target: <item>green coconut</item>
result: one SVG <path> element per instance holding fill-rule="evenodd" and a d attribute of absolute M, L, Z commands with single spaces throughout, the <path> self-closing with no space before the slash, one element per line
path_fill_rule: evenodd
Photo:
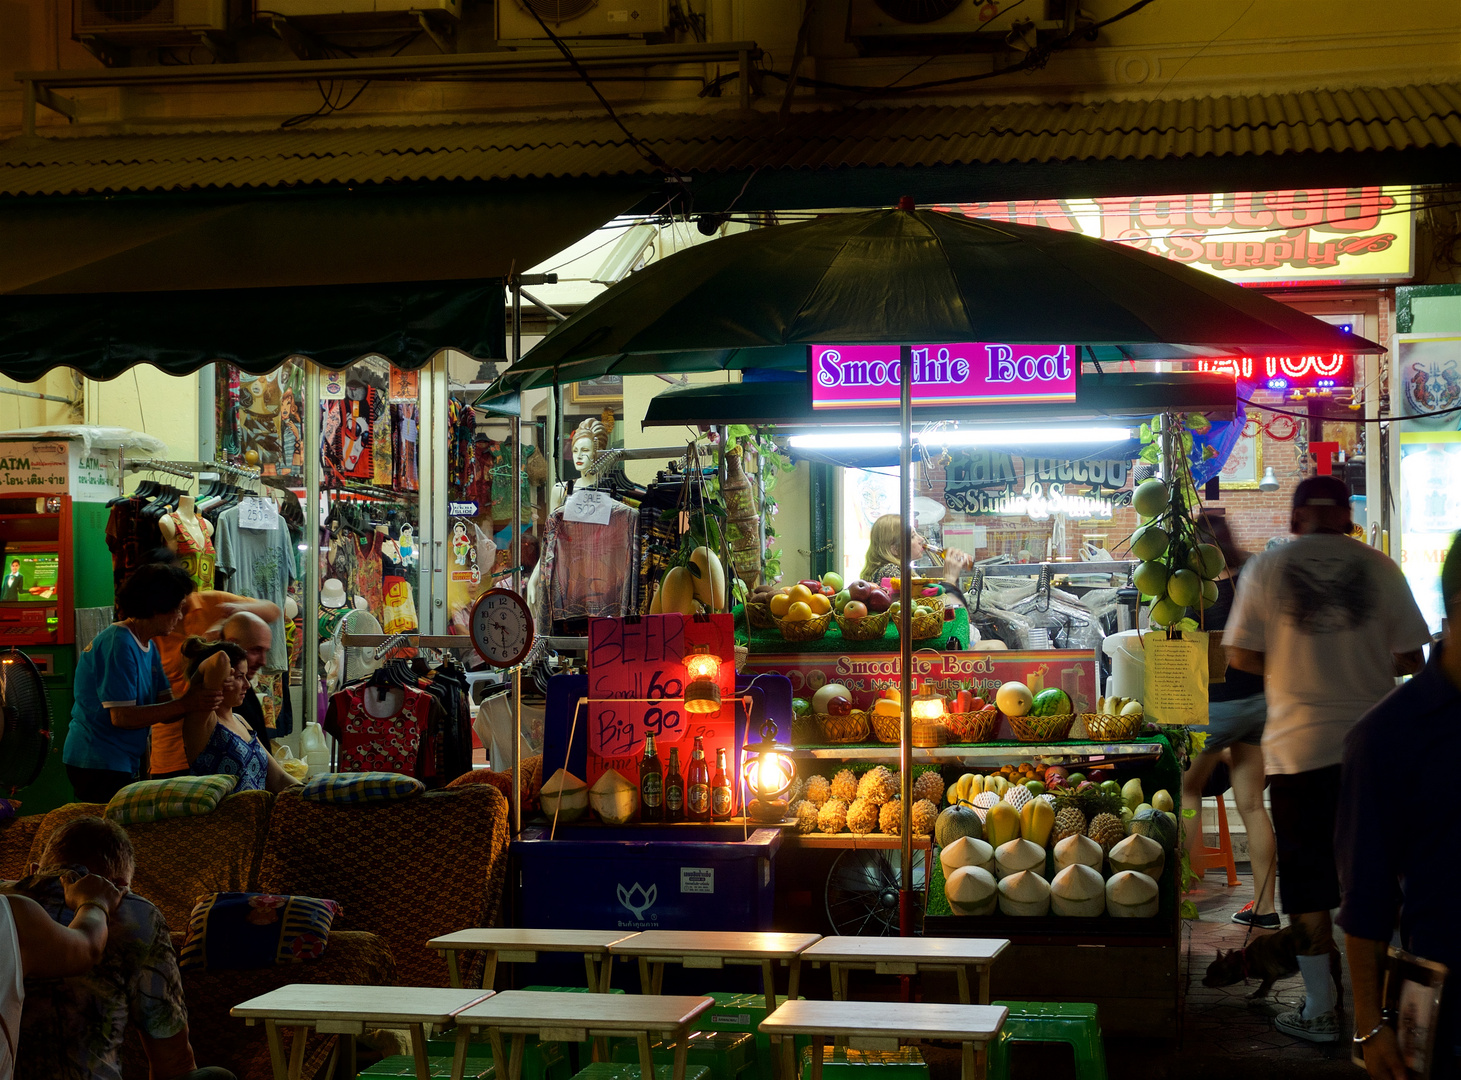
<path fill-rule="evenodd" d="M 1133 492 L 1132 505 L 1136 512 L 1146 517 L 1153 517 L 1161 513 L 1170 503 L 1170 492 L 1167 486 L 1162 480 L 1154 478 L 1143 482 Z"/>

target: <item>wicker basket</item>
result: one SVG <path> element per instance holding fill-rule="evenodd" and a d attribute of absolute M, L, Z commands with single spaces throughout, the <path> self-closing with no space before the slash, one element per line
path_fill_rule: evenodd
<path fill-rule="evenodd" d="M 1133 738 L 1144 725 L 1144 715 L 1133 715 L 1119 716 L 1107 714 L 1086 713 L 1081 716 L 1088 737 L 1096 741 L 1109 742 Z"/>
<path fill-rule="evenodd" d="M 1009 717 L 1010 725 L 1018 741 L 1025 742 L 1063 741 L 1067 738 L 1075 719 L 1075 713 L 1057 714 L 1058 715 Z"/>
<path fill-rule="evenodd" d="M 959 713 L 952 713 L 945 717 L 943 723 L 951 742 L 963 744 L 972 744 L 990 742 L 998 725 L 1000 714 L 997 708 L 988 708 L 977 712 Z"/>
<path fill-rule="evenodd" d="M 828 714 L 814 714 L 824 742 L 831 744 L 848 744 L 866 741 L 869 731 L 868 714 L 860 710 L 854 710 L 846 716 L 832 716 Z"/>
<path fill-rule="evenodd" d="M 856 641 L 876 640 L 884 637 L 889 619 L 886 611 L 878 614 L 869 614 L 859 619 L 848 619 L 841 615 L 836 615 L 835 619 L 844 639 Z"/>
<path fill-rule="evenodd" d="M 776 624 L 784 640 L 791 641 L 810 641 L 824 638 L 833 615 L 829 612 L 808 620 L 794 622 L 781 619 L 776 620 Z"/>
<path fill-rule="evenodd" d="M 911 632 L 914 640 L 923 640 L 937 636 L 942 632 L 944 621 L 944 606 L 941 598 L 918 598 L 911 614 Z M 893 621 L 895 631 L 901 633 L 901 622 Z"/>
<path fill-rule="evenodd" d="M 748 600 L 745 605 L 746 614 L 751 626 L 762 629 L 774 629 L 778 623 L 770 611 L 768 603 Z"/>
<path fill-rule="evenodd" d="M 880 714 L 874 711 L 868 714 L 873 734 L 880 743 L 887 744 L 899 744 L 901 736 L 901 715 Z"/>
<path fill-rule="evenodd" d="M 809 713 L 802 715 L 793 715 L 791 729 L 791 743 L 796 746 L 816 745 L 821 741 L 821 734 L 820 727 L 815 716 Z"/>

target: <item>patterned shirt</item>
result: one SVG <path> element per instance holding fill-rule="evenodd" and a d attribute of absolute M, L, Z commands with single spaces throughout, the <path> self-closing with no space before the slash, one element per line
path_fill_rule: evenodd
<path fill-rule="evenodd" d="M 187 1030 L 187 1013 L 178 965 L 166 920 L 152 903 L 129 892 L 111 921 L 107 946 L 101 962 L 86 975 L 54 980 L 27 980 L 15 1080 L 121 1080 L 121 1049 L 129 1023 L 155 1040 L 167 1039 Z M 9 891 L 31 896 L 58 923 L 68 926 L 74 914 L 65 904 L 63 888 L 54 874 L 43 873 L 16 883 Z"/>

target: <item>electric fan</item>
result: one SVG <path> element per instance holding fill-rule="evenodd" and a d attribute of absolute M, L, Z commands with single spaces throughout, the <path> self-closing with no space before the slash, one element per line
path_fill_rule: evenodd
<path fill-rule="evenodd" d="M 3 732 L 0 736 L 0 790 L 8 789 L 14 791 L 34 783 L 44 767 L 51 745 L 49 702 L 39 670 L 26 654 L 12 649 L 0 656 L 0 712 L 3 716 Z"/>
<path fill-rule="evenodd" d="M 899 887 L 901 880 L 901 852 L 895 849 L 847 850 L 839 855 L 829 873 L 825 891 L 827 916 L 832 926 L 839 935 L 894 936 L 899 935 Z M 925 883 L 924 851 L 915 850 L 912 863 L 913 919 L 915 932 L 922 926 Z"/>
<path fill-rule="evenodd" d="M 377 618 L 368 611 L 356 609 L 346 613 L 335 629 L 332 657 L 326 672 L 332 676 L 327 683 L 332 692 L 369 675 L 383 665 L 376 658 L 376 646 L 360 647 L 345 647 L 342 643 L 343 635 L 383 635 L 383 628 Z"/>

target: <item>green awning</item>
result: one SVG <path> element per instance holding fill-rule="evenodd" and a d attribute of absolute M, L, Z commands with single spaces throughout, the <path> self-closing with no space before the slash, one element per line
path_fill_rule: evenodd
<path fill-rule="evenodd" d="M 254 372 L 270 371 L 294 355 L 334 368 L 374 353 L 406 368 L 420 367 L 445 348 L 483 358 L 503 356 L 503 278 L 539 263 L 603 224 L 641 197 L 642 185 L 551 183 L 534 185 L 333 189 L 324 191 L 70 198 L 40 197 L 0 201 L 0 374 L 28 382 L 57 367 L 71 367 L 92 378 L 107 379 L 143 362 L 180 375 L 220 359 Z"/>

